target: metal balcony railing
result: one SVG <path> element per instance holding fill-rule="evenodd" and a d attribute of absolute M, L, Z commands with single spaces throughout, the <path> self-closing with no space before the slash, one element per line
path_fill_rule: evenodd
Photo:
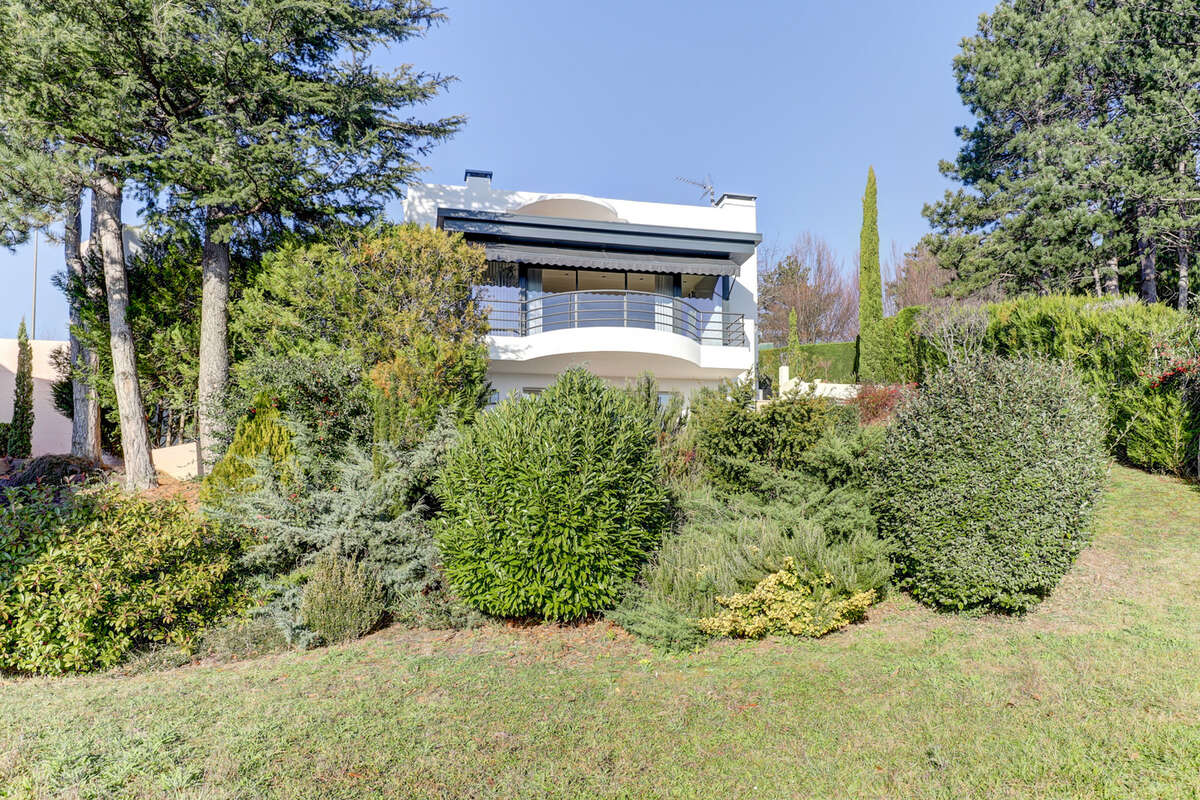
<path fill-rule="evenodd" d="M 492 334 L 506 336 L 525 336 L 549 331 L 596 327 L 618 327 L 665 331 L 684 336 L 702 344 L 747 347 L 744 315 L 720 311 L 702 312 L 681 299 L 645 292 L 615 290 L 608 292 L 580 291 L 549 294 L 526 300 L 483 300 L 488 308 Z"/>

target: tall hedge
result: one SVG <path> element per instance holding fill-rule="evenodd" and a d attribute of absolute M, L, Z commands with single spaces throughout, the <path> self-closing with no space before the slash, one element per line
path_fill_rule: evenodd
<path fill-rule="evenodd" d="M 572 620 L 613 606 L 621 592 L 658 542 L 669 520 L 669 502 L 661 456 L 650 418 L 631 396 L 578 367 L 567 371 L 539 395 L 506 402 L 476 420 L 449 455 L 434 490 L 443 508 L 437 519 L 437 539 L 446 575 L 458 596 L 477 609 L 496 616 Z"/>
<path fill-rule="evenodd" d="M 1141 468 L 1174 472 L 1190 471 L 1200 432 L 1200 413 L 1176 385 L 1156 381 L 1149 370 L 1157 348 L 1168 347 L 1192 324 L 1188 316 L 1162 304 L 1143 304 L 1133 298 L 1107 299 L 1076 296 L 1023 297 L 985 306 L 988 322 L 982 350 L 1003 357 L 1039 357 L 1060 360 L 1073 366 L 1093 396 L 1104 405 L 1108 445 L 1116 457 Z M 914 339 L 912 372 L 923 379 L 945 367 L 946 359 L 927 332 L 922 332 L 918 323 Z"/>
<path fill-rule="evenodd" d="M 1088 541 L 1091 515 L 1101 492 L 1106 469 L 1100 408 L 1070 365 L 1043 360 L 984 357 L 960 362 L 936 375 L 923 387 L 917 399 L 902 408 L 888 430 L 874 472 L 872 496 L 880 533 L 893 544 L 903 585 L 920 601 L 944 609 L 1024 611 L 1050 593 Z"/>
<path fill-rule="evenodd" d="M 7 433 L 7 455 L 16 458 L 26 458 L 31 455 L 32 445 L 32 433 L 34 420 L 33 403 L 32 353 L 24 320 L 21 320 L 18 332 L 18 356 L 15 380 L 13 414 Z"/>

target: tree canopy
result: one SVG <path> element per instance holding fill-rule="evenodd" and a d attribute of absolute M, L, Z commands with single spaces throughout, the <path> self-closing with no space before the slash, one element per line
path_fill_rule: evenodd
<path fill-rule="evenodd" d="M 961 293 L 996 284 L 1008 291 L 1113 293 L 1136 288 L 1148 302 L 1159 299 L 1160 272 L 1176 279 L 1164 295 L 1187 303 L 1190 254 L 1195 240 L 1195 209 L 1200 197 L 1195 159 L 1200 137 L 1200 9 L 1186 0 L 1003 0 L 992 13 L 981 17 L 977 35 L 965 39 L 954 66 L 959 92 L 976 121 L 957 130 L 963 142 L 956 160 L 942 163 L 941 172 L 962 186 L 924 210 L 938 235 L 931 241 L 942 265 L 956 272 L 955 290 Z"/>

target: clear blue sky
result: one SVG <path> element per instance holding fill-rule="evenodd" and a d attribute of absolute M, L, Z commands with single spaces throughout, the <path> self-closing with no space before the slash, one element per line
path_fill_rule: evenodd
<path fill-rule="evenodd" d="M 671 202 L 699 202 L 699 191 L 675 179 L 711 175 L 718 192 L 752 193 L 759 197 L 759 225 L 767 241 L 785 245 L 805 229 L 828 239 L 849 266 L 858 246 L 862 193 L 868 164 L 878 171 L 881 244 L 886 255 L 893 240 L 906 249 L 927 230 L 920 208 L 948 188 L 936 169 L 938 161 L 956 153 L 955 125 L 970 121 L 955 92 L 950 63 L 962 38 L 974 32 L 978 15 L 994 7 L 988 0 L 928 0 L 924 2 L 777 0 L 747 2 L 622 0 L 595 3 L 555 0 L 443 0 L 450 20 L 427 37 L 376 59 L 384 67 L 404 62 L 460 78 L 448 93 L 417 114 L 467 114 L 470 120 L 460 134 L 430 154 L 425 181 L 460 183 L 464 168 L 492 169 L 497 187 Z M 12 254 L 0 250 L 0 337 L 14 336 L 19 318 L 29 313 L 32 282 L 32 246 Z M 42 242 L 39 271 L 38 338 L 66 337 L 66 307 L 49 276 L 64 269 L 60 246 Z"/>

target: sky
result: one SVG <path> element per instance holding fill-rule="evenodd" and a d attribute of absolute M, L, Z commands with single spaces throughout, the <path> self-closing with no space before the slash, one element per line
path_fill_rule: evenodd
<path fill-rule="evenodd" d="M 956 126 L 971 122 L 956 93 L 951 64 L 963 37 L 974 34 L 978 17 L 995 5 L 985 0 L 924 0 L 915 4 L 884 0 L 748 0 L 738 3 L 703 0 L 609 0 L 600 3 L 570 0 L 441 0 L 449 19 L 425 37 L 377 54 L 375 61 L 384 70 L 408 63 L 422 70 L 457 76 L 447 93 L 412 112 L 419 117 L 467 115 L 465 128 L 424 158 L 426 182 L 461 183 L 465 168 L 492 170 L 494 187 L 664 202 L 703 203 L 700 190 L 678 179 L 711 179 L 716 191 L 757 195 L 759 228 L 766 244 L 786 247 L 805 230 L 826 238 L 850 268 L 858 248 L 862 195 L 869 165 L 878 173 L 881 251 L 912 246 L 928 229 L 921 208 L 951 188 L 936 167 L 957 152 Z M 33 244 L 0 255 L 0 338 L 14 336 L 21 317 L 30 317 L 33 282 Z M 63 270 L 62 248 L 43 237 L 38 252 L 37 338 L 64 339 L 67 334 L 67 305 L 50 278 Z M 400 219 L 400 201 L 389 204 L 389 217 Z"/>

